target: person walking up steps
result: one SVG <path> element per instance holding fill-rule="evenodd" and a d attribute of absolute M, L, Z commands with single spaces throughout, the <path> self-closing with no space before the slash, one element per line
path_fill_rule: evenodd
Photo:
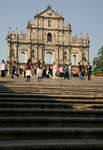
<path fill-rule="evenodd" d="M 64 69 L 64 79 L 67 79 L 65 78 L 69 79 L 69 73 L 68 72 L 69 68 L 67 64 L 65 64 Z"/>
<path fill-rule="evenodd" d="M 83 70 L 83 67 L 80 63 L 79 61 L 78 65 L 78 69 L 79 81 L 80 79 L 85 80 L 85 79 L 82 74 Z"/>
<path fill-rule="evenodd" d="M 17 74 L 17 73 L 16 60 L 15 62 L 15 59 L 12 63 L 12 78 L 14 78 L 14 75 L 18 77 L 20 76 Z"/>

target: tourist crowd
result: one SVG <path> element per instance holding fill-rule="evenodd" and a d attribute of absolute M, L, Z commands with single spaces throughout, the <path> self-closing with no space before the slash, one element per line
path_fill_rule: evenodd
<path fill-rule="evenodd" d="M 40 82 L 41 82 L 43 78 L 54 78 L 52 79 L 62 78 L 71 80 L 73 76 L 74 77 L 77 77 L 82 80 L 85 80 L 85 72 L 88 76 L 88 80 L 90 80 L 91 70 L 91 66 L 89 62 L 88 63 L 84 68 L 84 65 L 83 64 L 79 62 L 78 65 L 78 66 L 77 70 L 73 68 L 71 62 L 68 66 L 67 64 L 63 65 L 57 65 L 54 61 L 53 65 L 48 67 L 45 63 L 45 62 L 42 64 L 38 61 L 37 65 L 35 66 L 34 67 L 31 61 L 31 59 L 29 59 L 27 63 L 27 64 L 24 65 L 19 67 L 19 74 L 17 70 L 18 70 L 16 61 L 13 61 L 11 67 L 11 77 L 14 78 L 14 76 L 20 77 L 19 76 L 19 75 L 23 75 L 25 79 L 26 77 L 26 82 L 30 82 L 31 75 L 32 76 L 36 76 L 37 81 Z M 6 65 L 3 59 L 0 66 L 1 76 L 1 77 L 5 77 L 9 69 L 8 68 L 7 63 Z"/>

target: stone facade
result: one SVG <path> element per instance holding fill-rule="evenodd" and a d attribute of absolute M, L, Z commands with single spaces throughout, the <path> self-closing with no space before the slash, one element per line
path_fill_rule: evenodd
<path fill-rule="evenodd" d="M 78 36 L 72 37 L 71 31 L 71 26 L 69 23 L 66 27 L 64 24 L 64 18 L 52 9 L 49 5 L 46 10 L 40 13 L 36 14 L 34 18 L 35 20 L 36 21 L 32 24 L 30 20 L 28 22 L 27 29 L 27 33 L 23 34 L 22 30 L 20 34 L 18 34 L 18 29 L 16 29 L 16 33 L 12 32 L 11 34 L 11 30 L 10 28 L 7 36 L 8 48 L 8 56 L 7 61 L 8 59 L 8 64 L 11 64 L 12 60 L 16 61 L 18 65 L 21 65 L 27 62 L 28 59 L 31 58 L 33 64 L 36 64 L 39 59 L 42 64 L 43 62 L 47 63 L 48 56 L 50 57 L 51 65 L 54 61 L 58 64 L 65 64 L 63 63 L 69 64 L 71 61 L 74 66 L 76 66 L 79 62 L 84 60 L 84 56 L 88 62 L 89 60 L 89 40 L 88 33 L 86 34 L 86 38 L 82 37 L 82 33 L 80 34 L 80 38 L 76 37 Z M 22 55 L 24 55 L 24 60 L 22 60 Z"/>

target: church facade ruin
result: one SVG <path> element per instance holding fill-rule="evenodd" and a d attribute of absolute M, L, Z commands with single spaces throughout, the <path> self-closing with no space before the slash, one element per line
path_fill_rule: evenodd
<path fill-rule="evenodd" d="M 86 37 L 82 37 L 82 33 L 80 33 L 80 39 L 76 36 L 72 37 L 72 34 L 71 25 L 69 24 L 65 26 L 64 24 L 64 20 L 63 16 L 54 11 L 51 7 L 52 6 L 48 6 L 47 9 L 35 15 L 34 19 L 34 23 L 32 23 L 29 19 L 27 26 L 27 31 L 26 33 L 20 32 L 22 33 L 18 34 L 18 30 L 16 27 L 16 32 L 11 32 L 10 28 L 7 36 L 8 50 L 8 55 L 7 60 L 10 67 L 11 62 L 14 60 L 17 62 L 18 66 L 25 64 L 29 58 L 31 58 L 33 64 L 37 64 L 37 62 L 39 59 L 41 63 L 45 62 L 47 64 L 53 64 L 54 61 L 57 64 L 68 64 L 71 62 L 73 66 L 77 66 L 79 61 L 80 62 L 85 60 L 89 62 L 89 40 L 88 33 L 86 33 Z"/>

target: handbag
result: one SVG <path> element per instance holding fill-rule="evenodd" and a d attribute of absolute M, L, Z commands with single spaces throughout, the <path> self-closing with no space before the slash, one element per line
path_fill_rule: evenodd
<path fill-rule="evenodd" d="M 31 76 L 31 70 L 26 70 L 26 76 Z"/>

